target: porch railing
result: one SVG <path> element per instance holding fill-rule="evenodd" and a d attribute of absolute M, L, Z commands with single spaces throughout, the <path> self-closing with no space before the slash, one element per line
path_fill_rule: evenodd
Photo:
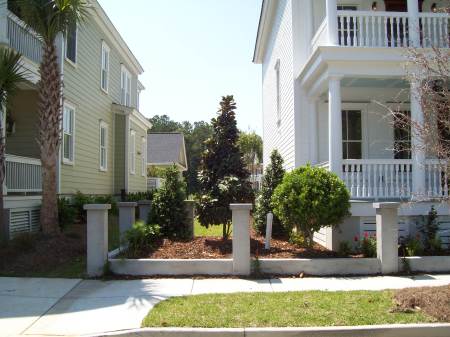
<path fill-rule="evenodd" d="M 42 58 L 42 43 L 38 36 L 34 32 L 27 29 L 24 23 L 16 16 L 10 12 L 8 14 L 7 28 L 7 32 L 10 46 L 32 61 L 36 63 L 40 63 Z"/>
<path fill-rule="evenodd" d="M 42 178 L 41 161 L 38 159 L 10 155 L 6 155 L 6 189 L 7 193 L 37 193 L 42 192 Z"/>
<path fill-rule="evenodd" d="M 361 11 L 344 11 L 338 10 L 338 33 L 339 45 L 343 46 L 358 47 L 407 47 L 410 45 L 409 22 L 409 17 L 407 12 L 383 12 Z M 445 13 L 420 13 L 419 19 L 421 46 L 426 47 L 434 46 L 441 48 L 449 48 L 449 30 L 450 16 Z"/>

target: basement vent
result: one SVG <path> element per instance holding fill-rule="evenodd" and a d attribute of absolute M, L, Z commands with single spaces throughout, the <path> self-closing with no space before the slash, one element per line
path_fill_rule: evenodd
<path fill-rule="evenodd" d="M 438 221 L 439 227 L 437 234 L 440 238 L 442 246 L 442 248 L 446 249 L 450 249 L 450 223 L 449 219 L 444 221 Z"/>
<path fill-rule="evenodd" d="M 30 209 L 10 209 L 10 222 L 9 226 L 10 232 L 10 238 L 13 238 L 18 235 L 25 233 L 30 233 L 39 231 L 40 227 L 40 209 L 36 208 Z"/>

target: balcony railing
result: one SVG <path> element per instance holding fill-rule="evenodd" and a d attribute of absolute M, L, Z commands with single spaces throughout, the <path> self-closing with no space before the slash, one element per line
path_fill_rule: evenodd
<path fill-rule="evenodd" d="M 6 155 L 6 193 L 38 193 L 42 192 L 42 177 L 41 162 L 39 159 L 10 155 Z"/>
<path fill-rule="evenodd" d="M 7 28 L 7 33 L 10 47 L 16 50 L 24 56 L 32 61 L 36 63 L 40 63 L 42 58 L 42 43 L 38 36 L 34 32 L 27 29 L 24 23 L 16 16 L 10 12 L 8 13 Z"/>
<path fill-rule="evenodd" d="M 338 10 L 338 35 L 339 45 L 353 47 L 406 47 L 410 46 L 409 20 L 408 12 L 384 12 L 362 11 L 342 11 Z M 420 13 L 419 17 L 420 35 L 420 45 L 424 47 L 429 47 L 434 46 L 440 48 L 449 48 L 449 32 L 450 16 L 445 13 Z"/>

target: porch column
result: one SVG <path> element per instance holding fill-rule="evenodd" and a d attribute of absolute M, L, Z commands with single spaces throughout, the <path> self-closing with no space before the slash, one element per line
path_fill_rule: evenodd
<path fill-rule="evenodd" d="M 317 99 L 309 99 L 309 105 L 310 109 L 309 118 L 310 122 L 309 126 L 310 130 L 310 161 L 312 165 L 318 164 L 318 123 L 317 118 L 318 120 L 317 109 Z"/>
<path fill-rule="evenodd" d="M 7 0 L 0 0 L 0 45 L 4 44 L 5 45 L 9 45 L 9 41 L 7 33 L 7 18 L 8 14 L 7 5 Z"/>
<path fill-rule="evenodd" d="M 410 46 L 413 47 L 419 47 L 420 45 L 420 38 L 419 15 L 419 11 L 418 0 L 407 0 L 407 6 L 409 19 L 408 22 L 409 34 Z"/>
<path fill-rule="evenodd" d="M 423 125 L 424 119 L 422 108 L 420 102 L 420 83 L 414 80 L 411 84 L 411 121 L 412 125 L 411 136 L 411 156 L 413 164 L 412 165 L 412 188 L 413 196 L 416 198 L 425 196 L 426 189 L 425 182 L 425 147 L 420 135 L 414 125 Z"/>
<path fill-rule="evenodd" d="M 337 0 L 326 0 L 326 14 L 328 37 L 328 44 L 332 46 L 337 46 L 339 42 L 338 37 L 338 27 L 337 4 Z"/>
<path fill-rule="evenodd" d="M 342 162 L 343 158 L 342 137 L 342 123 L 341 100 L 340 77 L 330 77 L 329 82 L 329 99 L 328 114 L 329 116 L 328 121 L 329 147 L 329 163 L 330 171 L 336 173 L 340 178 L 342 175 Z"/>

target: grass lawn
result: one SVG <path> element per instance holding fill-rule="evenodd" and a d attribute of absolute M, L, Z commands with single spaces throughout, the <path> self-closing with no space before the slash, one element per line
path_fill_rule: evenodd
<path fill-rule="evenodd" d="M 231 328 L 254 327 L 297 327 L 320 326 L 344 326 L 407 323 L 423 323 L 436 321 L 432 317 L 420 312 L 403 312 L 391 311 L 395 308 L 392 291 L 379 291 L 327 292 L 311 291 L 309 292 L 263 293 L 212 294 L 182 297 L 173 297 L 156 305 L 143 320 L 142 327 L 192 327 L 207 328 L 222 327 Z"/>
<path fill-rule="evenodd" d="M 222 226 L 209 226 L 209 228 L 207 228 L 203 226 L 202 227 L 198 220 L 199 219 L 195 219 L 194 228 L 194 236 L 199 237 L 222 237 Z M 233 231 L 231 231 L 230 236 L 232 232 Z"/>

